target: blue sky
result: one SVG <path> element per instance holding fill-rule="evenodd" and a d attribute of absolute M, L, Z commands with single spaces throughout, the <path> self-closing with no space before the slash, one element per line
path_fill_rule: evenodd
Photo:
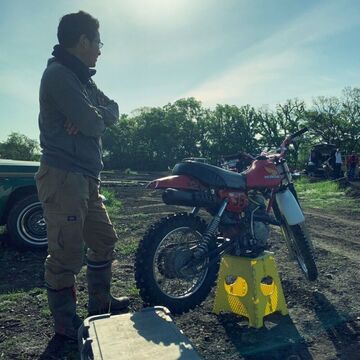
<path fill-rule="evenodd" d="M 219 103 L 241 105 L 250 104 L 258 107 L 265 105 L 273 106 L 290 98 L 298 97 L 310 103 L 314 96 L 340 96 L 344 86 L 360 87 L 360 48 L 359 44 L 360 26 L 360 1 L 356 0 L 173 0 L 71 0 L 31 0 L 0 0 L 0 130 L 0 142 L 15 130 L 35 139 L 38 138 L 37 118 L 38 114 L 38 89 L 41 76 L 53 46 L 57 43 L 56 32 L 60 17 L 68 12 L 87 11 L 99 19 L 101 38 L 104 44 L 97 66 L 98 71 L 94 78 L 99 88 L 119 103 L 121 113 L 130 113 L 141 106 L 161 106 L 183 97 L 193 96 L 202 101 L 205 106 L 212 107 Z"/>

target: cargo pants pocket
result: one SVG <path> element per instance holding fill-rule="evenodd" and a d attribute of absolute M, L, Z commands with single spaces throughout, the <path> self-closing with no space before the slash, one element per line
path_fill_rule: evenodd
<path fill-rule="evenodd" d="M 83 222 L 79 215 L 70 215 L 62 213 L 56 213 L 52 212 L 48 221 L 48 251 L 58 265 L 64 267 L 64 269 L 69 270 L 76 274 L 79 272 L 83 263 L 84 250 L 83 229 Z"/>
<path fill-rule="evenodd" d="M 68 176 L 68 172 L 45 165 L 41 165 L 38 172 L 35 175 L 35 179 L 37 187 L 39 199 L 43 204 L 48 203 L 56 203 L 60 201 L 61 194 L 63 190 L 63 186 Z"/>

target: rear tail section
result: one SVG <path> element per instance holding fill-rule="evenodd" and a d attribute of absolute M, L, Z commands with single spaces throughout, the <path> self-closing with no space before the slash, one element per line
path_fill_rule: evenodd
<path fill-rule="evenodd" d="M 165 177 L 156 179 L 150 182 L 147 186 L 147 188 L 152 189 L 165 189 L 169 188 L 187 190 L 204 190 L 207 188 L 198 181 L 198 180 L 188 176 L 184 175 L 173 175 Z"/>
<path fill-rule="evenodd" d="M 165 190 L 162 195 L 164 203 L 168 205 L 176 205 L 196 207 L 212 207 L 218 205 L 218 200 L 216 195 L 212 194 L 209 189 L 196 179 L 186 175 L 175 175 L 153 180 L 147 186 L 147 188 L 154 189 L 160 189 Z"/>

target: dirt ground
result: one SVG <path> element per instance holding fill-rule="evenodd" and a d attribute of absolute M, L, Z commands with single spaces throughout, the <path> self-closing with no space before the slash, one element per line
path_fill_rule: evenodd
<path fill-rule="evenodd" d="M 278 231 L 273 228 L 271 240 L 290 316 L 275 314 L 268 317 L 263 328 L 259 329 L 248 328 L 246 319 L 230 314 L 216 315 L 212 313 L 213 292 L 199 308 L 179 316 L 174 316 L 174 321 L 190 339 L 203 359 L 293 360 L 298 359 L 360 359 L 360 284 L 359 280 L 360 250 L 360 230 L 359 213 L 338 213 L 305 208 L 308 227 L 316 249 L 319 278 L 315 283 L 308 283 L 301 274 L 296 264 L 288 260 L 285 245 Z M 63 342 L 52 334 L 50 314 L 47 309 L 45 291 L 43 287 L 43 263 L 46 251 L 20 252 L 8 245 L 6 235 L 2 235 L 0 243 L 0 294 L 8 294 L 1 297 L 0 308 L 0 359 L 78 359 L 77 345 Z M 134 254 L 138 242 L 149 225 L 167 214 L 180 209 L 163 205 L 158 192 L 146 190 L 134 177 L 120 186 L 114 187 L 123 203 L 121 213 L 111 216 L 120 239 L 117 249 L 117 257 L 114 263 L 114 274 L 113 291 L 115 295 L 126 294 L 131 296 L 131 311 L 139 310 L 143 305 L 135 286 L 133 270 Z M 78 307 L 81 315 L 86 315 L 86 287 L 83 269 L 78 278 Z"/>

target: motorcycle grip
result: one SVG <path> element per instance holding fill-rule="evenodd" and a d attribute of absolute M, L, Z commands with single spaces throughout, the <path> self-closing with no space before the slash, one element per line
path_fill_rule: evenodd
<path fill-rule="evenodd" d="M 304 128 L 298 131 L 291 135 L 290 134 L 290 139 L 293 139 L 301 135 L 309 130 L 307 127 L 304 127 Z"/>

